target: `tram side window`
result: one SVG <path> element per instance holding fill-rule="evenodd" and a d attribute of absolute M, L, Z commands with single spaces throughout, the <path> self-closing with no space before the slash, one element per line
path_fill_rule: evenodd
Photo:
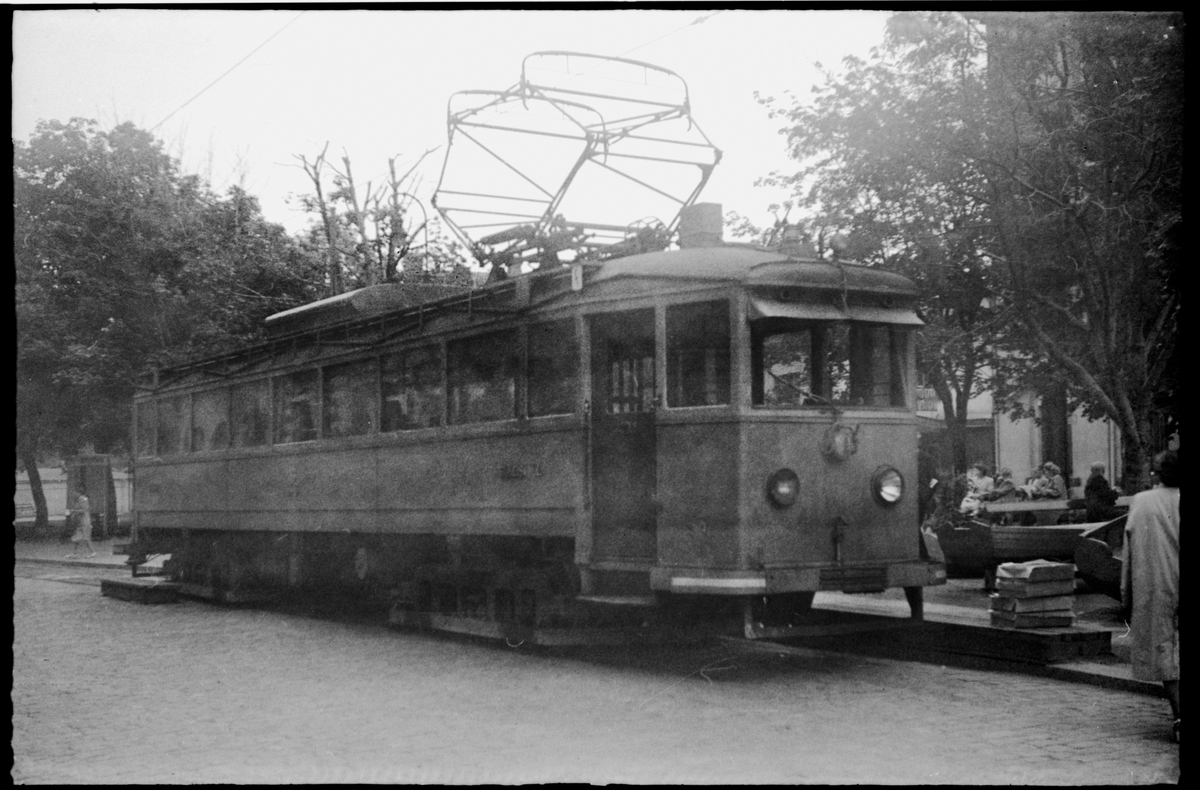
<path fill-rule="evenodd" d="M 447 344 L 448 423 L 455 424 L 512 419 L 516 416 L 516 382 L 519 365 L 517 335 L 515 331 L 505 331 L 454 342 Z"/>
<path fill-rule="evenodd" d="M 265 379 L 236 386 L 231 389 L 231 406 L 234 447 L 252 447 L 270 444 L 270 409 L 269 384 Z"/>
<path fill-rule="evenodd" d="M 364 435 L 373 432 L 378 423 L 378 393 L 375 360 L 368 360 L 326 368 L 323 392 L 324 402 L 324 436 L 329 437 L 352 436 Z"/>
<path fill-rule="evenodd" d="M 156 405 L 154 401 L 146 401 L 136 406 L 137 455 L 140 457 L 153 457 L 156 453 Z"/>
<path fill-rule="evenodd" d="M 274 378 L 275 409 L 274 441 L 281 444 L 316 440 L 318 431 L 318 370 L 307 370 Z"/>
<path fill-rule="evenodd" d="M 420 429 L 439 426 L 444 408 L 441 353 L 439 348 L 425 348 L 387 355 L 382 360 L 381 375 L 383 402 L 382 430 L 386 432 Z"/>
<path fill-rule="evenodd" d="M 193 399 L 191 438 L 191 451 L 203 451 L 223 449 L 229 445 L 229 393 L 226 388 L 195 393 Z"/>
<path fill-rule="evenodd" d="M 901 327 L 830 322 L 775 321 L 767 320 L 752 326 L 753 404 L 775 408 L 786 408 L 832 404 L 856 406 L 901 407 L 907 405 L 905 376 L 908 347 L 906 330 Z"/>
<path fill-rule="evenodd" d="M 578 349 L 574 323 L 571 319 L 552 323 L 531 325 L 529 329 L 528 352 L 528 412 L 530 417 L 573 413 L 575 409 L 576 395 L 578 384 Z"/>
<path fill-rule="evenodd" d="M 159 455 L 166 456 L 189 452 L 188 428 L 189 422 L 187 395 L 161 399 L 158 404 L 157 431 L 157 448 Z"/>
<path fill-rule="evenodd" d="M 668 370 L 668 406 L 674 407 L 719 405 L 728 404 L 730 399 L 730 330 L 728 301 L 717 301 L 668 307 L 666 315 Z"/>

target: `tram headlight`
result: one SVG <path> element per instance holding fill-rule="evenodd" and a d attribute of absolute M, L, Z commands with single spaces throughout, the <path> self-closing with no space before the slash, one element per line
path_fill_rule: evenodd
<path fill-rule="evenodd" d="M 796 502 L 799 492 L 799 480 L 797 474 L 792 469 L 782 468 L 770 475 L 767 481 L 767 495 L 772 504 L 778 507 L 788 507 Z"/>
<path fill-rule="evenodd" d="M 902 475 L 892 466 L 882 466 L 875 471 L 871 480 L 871 491 L 876 500 L 886 506 L 895 505 L 902 498 L 904 491 L 904 481 Z"/>

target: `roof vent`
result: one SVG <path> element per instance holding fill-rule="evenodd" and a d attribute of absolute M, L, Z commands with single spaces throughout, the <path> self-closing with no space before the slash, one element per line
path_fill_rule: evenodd
<path fill-rule="evenodd" d="M 799 226 L 788 224 L 776 230 L 773 239 L 779 250 L 790 257 L 816 259 L 817 255 L 816 247 L 810 242 Z"/>
<path fill-rule="evenodd" d="M 699 203 L 683 208 L 680 213 L 679 234 L 679 244 L 681 248 L 718 247 L 723 245 L 723 215 L 721 203 Z"/>

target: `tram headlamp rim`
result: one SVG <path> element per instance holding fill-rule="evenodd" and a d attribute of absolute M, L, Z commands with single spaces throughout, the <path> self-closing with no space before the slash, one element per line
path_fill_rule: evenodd
<path fill-rule="evenodd" d="M 767 478 L 766 489 L 767 498 L 776 508 L 786 508 L 792 506 L 798 500 L 799 492 L 799 478 L 795 471 L 785 467 L 777 470 Z"/>
<path fill-rule="evenodd" d="M 877 502 L 887 507 L 895 506 L 902 500 L 905 492 L 905 484 L 903 476 L 894 466 L 884 465 L 877 468 L 871 478 L 871 492 Z"/>

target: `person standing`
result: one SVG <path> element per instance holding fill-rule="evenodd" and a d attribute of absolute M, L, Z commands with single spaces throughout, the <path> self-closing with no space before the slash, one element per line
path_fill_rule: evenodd
<path fill-rule="evenodd" d="M 92 524 L 90 508 L 90 502 L 84 490 L 80 488 L 71 510 L 76 516 L 76 530 L 72 538 L 76 548 L 72 554 L 66 556 L 71 557 L 76 557 L 78 552 L 82 550 L 83 545 L 87 545 L 88 557 L 95 557 L 95 549 L 92 543 Z"/>
<path fill-rule="evenodd" d="M 1178 743 L 1180 719 L 1179 703 L 1178 604 L 1180 566 L 1179 561 L 1179 460 L 1177 451 L 1165 451 L 1154 458 L 1155 488 L 1134 495 L 1125 530 L 1121 587 L 1123 604 L 1131 616 L 1130 630 L 1132 671 L 1135 679 L 1162 682 L 1174 718 L 1173 737 Z"/>

